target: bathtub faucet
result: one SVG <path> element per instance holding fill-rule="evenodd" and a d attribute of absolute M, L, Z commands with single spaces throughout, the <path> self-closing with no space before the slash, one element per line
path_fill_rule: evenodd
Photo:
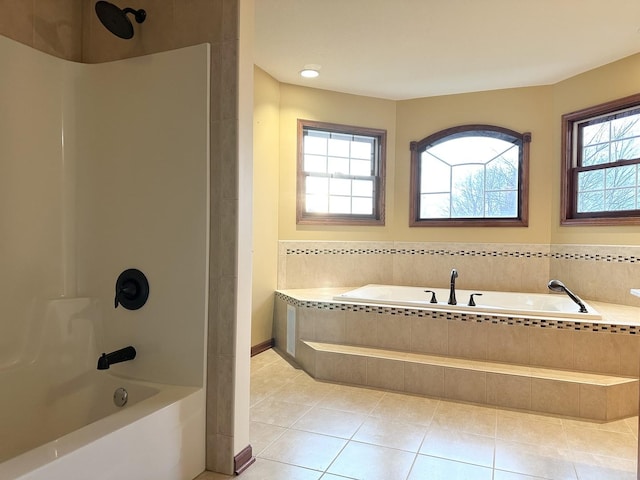
<path fill-rule="evenodd" d="M 450 305 L 456 305 L 457 303 L 455 293 L 455 280 L 458 276 L 458 272 L 455 268 L 451 270 L 450 283 L 450 293 L 448 303 Z"/>
<path fill-rule="evenodd" d="M 563 292 L 567 294 L 571 299 L 573 301 L 579 306 L 579 313 L 589 313 L 585 306 L 579 298 L 564 285 L 561 281 L 553 279 L 548 283 L 548 287 L 551 291 L 558 292 Z"/>
<path fill-rule="evenodd" d="M 136 356 L 136 349 L 132 346 L 128 346 L 123 348 L 107 354 L 106 353 L 102 353 L 98 360 L 97 367 L 98 370 L 104 370 L 109 369 L 110 365 L 126 361 L 133 360 Z"/>

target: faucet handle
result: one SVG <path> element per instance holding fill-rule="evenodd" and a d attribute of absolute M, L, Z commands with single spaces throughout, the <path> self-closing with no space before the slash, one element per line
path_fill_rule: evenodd
<path fill-rule="evenodd" d="M 472 293 L 470 296 L 468 304 L 468 306 L 476 306 L 476 304 L 474 300 L 474 296 L 481 296 L 484 294 L 480 293 Z"/>
<path fill-rule="evenodd" d="M 429 302 L 433 304 L 438 303 L 436 296 L 436 295 L 435 291 L 429 290 L 424 290 L 425 293 L 431 293 L 432 295 L 430 300 L 431 301 Z"/>

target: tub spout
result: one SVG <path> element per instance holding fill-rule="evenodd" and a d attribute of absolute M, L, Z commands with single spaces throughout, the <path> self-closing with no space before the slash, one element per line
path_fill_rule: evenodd
<path fill-rule="evenodd" d="M 136 349 L 132 346 L 128 346 L 123 348 L 107 354 L 106 353 L 102 353 L 98 360 L 97 367 L 98 370 L 104 370 L 109 369 L 110 365 L 126 361 L 133 360 L 136 356 Z"/>
<path fill-rule="evenodd" d="M 579 298 L 564 285 L 561 281 L 553 279 L 548 283 L 548 287 L 551 291 L 558 292 L 563 292 L 567 294 L 571 299 L 573 301 L 579 306 L 579 313 L 589 313 L 585 306 Z"/>
<path fill-rule="evenodd" d="M 458 272 L 455 268 L 451 270 L 450 281 L 450 293 L 448 301 L 449 306 L 450 305 L 456 305 L 457 303 L 455 293 L 455 280 L 458 276 Z"/>

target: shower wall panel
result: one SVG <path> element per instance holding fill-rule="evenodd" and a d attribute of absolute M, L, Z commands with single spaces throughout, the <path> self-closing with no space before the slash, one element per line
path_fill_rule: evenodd
<path fill-rule="evenodd" d="M 157 382 L 188 385 L 203 385 L 207 294 L 208 206 L 208 142 L 209 48 L 207 44 L 103 64 L 84 65 L 86 76 L 79 86 L 77 143 L 79 156 L 77 201 L 78 231 L 78 289 L 81 295 L 100 298 L 103 314 L 100 326 L 101 351 L 112 351 L 132 344 L 139 352 L 135 360 L 114 367 L 125 375 Z M 145 273 L 150 283 L 149 301 L 139 311 L 114 308 L 115 282 L 121 271 L 135 267 Z"/>

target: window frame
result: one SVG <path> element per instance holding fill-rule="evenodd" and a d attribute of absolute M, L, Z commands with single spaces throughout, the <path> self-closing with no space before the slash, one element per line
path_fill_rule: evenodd
<path fill-rule="evenodd" d="M 578 150 L 581 145 L 581 139 L 576 132 L 580 123 L 603 116 L 616 114 L 625 110 L 636 108 L 640 109 L 640 93 L 562 115 L 561 176 L 561 213 L 560 224 L 564 226 L 609 226 L 636 225 L 640 224 L 640 209 L 577 213 L 577 174 L 579 168 L 587 168 L 577 166 L 578 156 Z M 640 163 L 640 158 L 625 160 L 621 162 L 602 164 L 594 168 L 589 167 L 590 170 L 604 170 L 613 166 L 622 166 Z"/>
<path fill-rule="evenodd" d="M 297 124 L 297 187 L 296 210 L 296 223 L 302 225 L 343 225 L 366 226 L 385 226 L 385 192 L 386 170 L 386 130 L 316 121 L 298 119 Z M 376 156 L 373 161 L 376 169 L 373 188 L 373 215 L 319 213 L 305 212 L 305 189 L 304 154 L 303 145 L 305 129 L 309 129 L 342 134 L 376 137 L 378 142 Z"/>
<path fill-rule="evenodd" d="M 410 142 L 411 160 L 410 197 L 410 227 L 528 227 L 529 179 L 529 154 L 531 139 L 531 132 L 521 133 L 502 127 L 484 124 L 470 124 L 457 126 L 445 129 L 430 135 L 419 141 Z M 421 176 L 420 161 L 421 153 L 434 143 L 439 142 L 444 138 L 462 133 L 474 131 L 489 131 L 513 137 L 521 142 L 518 178 L 518 216 L 514 218 L 492 218 L 488 217 L 476 218 L 451 218 L 423 219 L 419 218 L 420 212 L 420 180 Z"/>

